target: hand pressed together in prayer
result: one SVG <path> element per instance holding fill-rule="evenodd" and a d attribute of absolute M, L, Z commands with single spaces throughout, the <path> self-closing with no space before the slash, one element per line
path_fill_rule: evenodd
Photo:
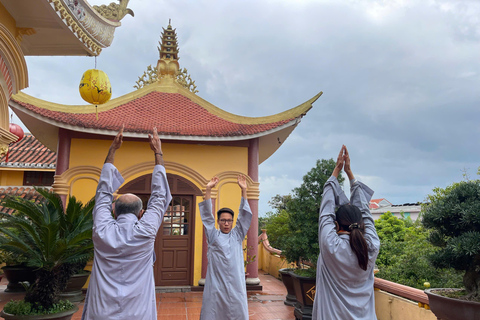
<path fill-rule="evenodd" d="M 350 159 L 348 151 L 346 146 L 342 144 L 342 147 L 337 158 L 336 166 L 332 174 L 334 177 L 338 177 L 338 175 L 341 171 L 343 168 L 349 179 L 350 180 L 354 179 L 354 176 L 351 169 L 350 163 Z"/>

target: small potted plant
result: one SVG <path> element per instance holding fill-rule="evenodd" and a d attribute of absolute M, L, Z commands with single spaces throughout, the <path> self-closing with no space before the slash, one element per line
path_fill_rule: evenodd
<path fill-rule="evenodd" d="M 91 258 L 93 249 L 91 222 L 94 203 L 90 201 L 85 206 L 73 197 L 69 197 L 67 209 L 65 211 L 60 197 L 56 194 L 43 189 L 35 189 L 44 198 L 41 202 L 37 203 L 18 197 L 10 197 L 2 200 L 2 206 L 15 209 L 18 214 L 12 215 L 1 213 L 0 228 L 0 249 L 15 255 L 27 257 L 26 265 L 36 269 L 36 279 L 28 288 L 24 300 L 20 301 L 13 301 L 6 304 L 1 314 L 4 319 L 29 319 L 40 314 L 45 314 L 41 319 L 69 319 L 79 309 L 68 301 L 61 301 L 58 297 L 59 291 L 65 288 L 67 282 L 75 270 L 75 263 Z"/>
<path fill-rule="evenodd" d="M 434 266 L 440 268 L 451 267 L 465 272 L 463 279 L 465 290 L 455 289 L 430 289 L 424 290 L 429 298 L 429 302 L 432 312 L 439 318 L 447 320 L 460 319 L 476 319 L 480 314 L 480 180 L 467 180 L 452 185 L 444 189 L 438 188 L 434 189 L 433 195 L 428 196 L 429 203 L 423 206 L 423 225 L 431 230 L 429 241 L 440 249 L 431 256 L 431 261 Z"/>
<path fill-rule="evenodd" d="M 21 255 L 14 255 L 9 252 L 0 249 L 0 261 L 6 264 L 1 268 L 8 282 L 5 292 L 25 292 L 25 287 L 21 284 L 24 282 L 33 283 L 35 280 L 35 270 L 32 268 L 26 265 L 27 258 Z"/>

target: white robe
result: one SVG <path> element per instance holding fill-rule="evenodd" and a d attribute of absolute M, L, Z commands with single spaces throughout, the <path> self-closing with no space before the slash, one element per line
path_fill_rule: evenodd
<path fill-rule="evenodd" d="M 244 265 L 244 257 L 242 243 L 250 226 L 252 215 L 248 202 L 242 198 L 235 228 L 234 228 L 227 234 L 225 234 L 215 228 L 215 220 L 212 210 L 212 205 L 211 200 L 202 201 L 199 205 L 202 220 L 206 230 L 208 249 L 207 253 L 208 263 L 207 272 L 203 294 L 203 299 L 200 319 L 207 320 L 248 320 L 248 309 Z"/>
<path fill-rule="evenodd" d="M 94 223 L 93 230 L 93 239 L 95 251 L 93 266 L 84 306 L 82 320 L 129 320 L 133 319 L 150 320 L 157 320 L 154 278 L 153 273 L 154 251 L 154 241 L 166 210 L 171 200 L 171 196 L 164 167 L 160 165 L 155 166 L 152 176 L 152 192 L 145 213 L 139 221 L 134 214 L 122 214 L 115 220 L 111 214 L 113 192 L 125 181 L 113 164 L 106 163 L 103 167 L 95 198 L 96 202 L 93 214 Z"/>
<path fill-rule="evenodd" d="M 334 177 L 330 177 L 324 187 L 319 220 L 319 242 L 320 252 L 317 263 L 316 292 L 313 309 L 312 320 L 329 320 L 333 319 L 352 320 L 376 320 L 374 296 L 374 276 L 373 272 L 375 261 L 379 251 L 380 243 L 369 208 L 369 203 L 374 191 L 359 181 L 355 181 L 351 187 L 351 204 L 356 206 L 361 210 L 365 227 L 365 237 L 368 247 L 369 260 L 366 272 L 359 267 L 357 258 L 350 248 L 349 235 L 345 234 L 337 235 L 335 227 L 335 207 L 349 202 L 339 185 L 338 180 Z"/>

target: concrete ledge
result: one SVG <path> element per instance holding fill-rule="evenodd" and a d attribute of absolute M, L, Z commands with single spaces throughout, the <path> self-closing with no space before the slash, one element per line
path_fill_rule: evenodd
<path fill-rule="evenodd" d="M 375 307 L 376 315 L 378 320 L 406 320 L 404 319 L 413 320 L 437 320 L 436 316 L 431 311 L 419 306 L 418 303 L 384 291 L 379 290 L 375 290 Z"/>

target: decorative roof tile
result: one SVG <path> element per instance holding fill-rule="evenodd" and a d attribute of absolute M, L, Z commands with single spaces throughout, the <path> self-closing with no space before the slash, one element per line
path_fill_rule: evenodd
<path fill-rule="evenodd" d="M 13 186 L 9 187 L 0 187 L 0 204 L 7 196 L 14 196 L 19 197 L 36 202 L 36 203 L 40 202 L 43 198 L 40 194 L 39 195 L 33 187 L 25 186 Z M 14 211 L 14 209 L 7 208 L 0 205 L 0 211 L 11 215 Z M 51 189 L 50 187 L 46 189 Z"/>
<path fill-rule="evenodd" d="M 30 133 L 26 133 L 23 139 L 9 147 L 8 156 L 8 162 L 6 162 L 7 158 L 7 154 L 0 157 L 0 167 L 34 168 L 43 169 L 55 169 L 56 161 L 56 153 L 50 150 L 46 147 L 31 134 Z"/>
<path fill-rule="evenodd" d="M 296 118 L 284 119 L 275 122 L 250 124 L 232 122 L 210 112 L 187 97 L 179 93 L 170 93 L 154 91 L 103 112 L 99 112 L 97 121 L 94 113 L 73 113 L 49 110 L 21 101 L 15 101 L 30 111 L 52 120 L 78 127 L 117 131 L 124 123 L 126 132 L 149 133 L 155 125 L 160 135 L 177 136 L 224 137 L 245 136 L 252 135 L 274 129 L 290 122 Z"/>

